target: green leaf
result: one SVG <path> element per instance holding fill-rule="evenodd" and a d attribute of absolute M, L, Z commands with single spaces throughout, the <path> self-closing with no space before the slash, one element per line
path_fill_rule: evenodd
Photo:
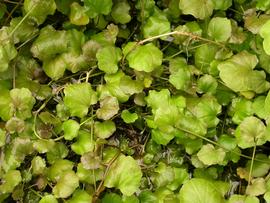
<path fill-rule="evenodd" d="M 134 123 L 138 118 L 138 117 L 137 113 L 132 113 L 127 110 L 123 110 L 121 113 L 121 117 L 125 123 Z"/>
<path fill-rule="evenodd" d="M 39 30 L 38 29 L 33 21 L 29 19 L 23 20 L 23 17 L 15 17 L 17 18 L 13 18 L 10 22 L 10 26 L 9 28 L 12 32 L 12 30 L 15 30 L 14 32 L 13 36 L 15 44 L 16 43 L 20 42 L 24 42 L 26 41 L 30 38 L 31 38 L 36 34 L 37 34 Z M 20 25 L 15 31 L 16 26 L 18 26 L 19 24 L 20 22 Z"/>
<path fill-rule="evenodd" d="M 90 18 L 94 18 L 98 15 L 101 14 L 108 15 L 110 12 L 112 8 L 113 2 L 112 4 L 112 0 L 84 0 L 84 4 L 87 10 L 87 13 Z"/>
<path fill-rule="evenodd" d="M 63 143 L 60 142 L 56 143 L 52 146 L 49 147 L 53 147 L 47 152 L 46 157 L 47 155 L 47 161 L 51 164 L 55 163 L 56 160 L 57 162 L 57 160 L 65 158 L 68 154 L 68 151 L 69 153 L 67 146 Z"/>
<path fill-rule="evenodd" d="M 217 80 L 213 77 L 210 75 L 206 74 L 204 75 L 198 79 L 198 88 L 197 92 L 200 93 L 207 93 L 214 94 L 216 92 L 218 85 Z"/>
<path fill-rule="evenodd" d="M 215 183 L 216 182 L 209 181 L 209 180 L 193 178 L 185 183 L 180 190 L 179 197 L 181 203 L 195 203 L 193 202 L 200 203 L 215 203 L 220 202 L 220 203 L 224 202 L 223 194 L 219 191 L 219 189 Z"/>
<path fill-rule="evenodd" d="M 95 146 L 95 142 L 94 141 L 91 137 L 91 134 L 89 132 L 80 130 L 77 139 L 77 141 L 71 145 L 71 148 L 76 154 L 83 155 L 83 154 L 94 150 Z"/>
<path fill-rule="evenodd" d="M 140 168 L 137 162 L 132 157 L 128 156 L 120 155 L 117 159 L 112 165 L 106 177 L 105 178 L 104 185 L 109 188 L 115 187 L 119 189 L 125 195 L 129 196 L 131 195 L 138 190 L 140 183 L 142 175 L 141 169 Z M 132 171 L 132 173 L 129 172 Z"/>
<path fill-rule="evenodd" d="M 232 195 L 229 200 L 228 203 L 244 202 L 245 203 L 258 203 L 260 202 L 258 198 L 253 196 L 249 196 L 237 195 Z"/>
<path fill-rule="evenodd" d="M 270 25 L 270 20 L 268 20 L 261 28 L 259 33 L 262 38 L 264 39 L 263 44 L 264 52 L 265 50 L 266 54 L 270 55 L 270 48 L 269 44 L 270 40 L 270 33 L 269 29 Z"/>
<path fill-rule="evenodd" d="M 156 13 L 149 18 L 148 18 L 145 24 L 142 29 L 144 37 L 145 38 L 147 38 L 159 35 L 170 32 L 170 23 L 167 18 L 163 13 L 159 12 L 154 12 Z"/>
<path fill-rule="evenodd" d="M 251 101 L 244 98 L 241 98 L 239 97 L 232 100 L 230 108 L 228 113 L 229 113 L 230 116 L 232 116 L 232 121 L 237 124 L 239 124 L 247 117 L 252 115 L 253 113 L 252 107 L 252 103 Z"/>
<path fill-rule="evenodd" d="M 92 202 L 92 196 L 89 195 L 86 191 L 82 190 L 78 190 L 80 189 L 77 190 L 73 193 L 72 198 L 67 201 L 67 203 L 87 203 Z"/>
<path fill-rule="evenodd" d="M 50 60 L 47 60 L 43 62 L 43 67 L 42 67 L 47 76 L 54 80 L 57 80 L 63 76 L 66 68 L 67 68 L 67 65 L 64 60 L 63 55 L 60 55 Z"/>
<path fill-rule="evenodd" d="M 8 193 L 12 193 L 13 189 L 22 181 L 22 179 L 20 171 L 16 170 L 9 170 L 8 172 L 3 175 L 0 187 L 0 192 L 3 194 Z"/>
<path fill-rule="evenodd" d="M 66 15 L 70 12 L 70 6 L 74 0 L 55 0 L 57 6 L 57 10 Z"/>
<path fill-rule="evenodd" d="M 15 132 L 18 133 L 22 133 L 24 131 L 25 127 L 25 125 L 24 121 L 16 117 L 12 117 L 11 119 L 7 121 L 5 126 L 7 131 L 11 134 L 14 134 Z"/>
<path fill-rule="evenodd" d="M 267 15 L 263 14 L 258 16 L 255 11 L 250 14 L 247 15 L 244 19 L 245 19 L 245 23 L 244 25 L 248 30 L 254 34 L 258 34 L 260 31 L 263 25 L 270 19 L 269 15 Z"/>
<path fill-rule="evenodd" d="M 42 198 L 39 202 L 40 203 L 58 203 L 57 199 L 52 195 L 46 195 L 43 197 Z"/>
<path fill-rule="evenodd" d="M 258 93 L 262 93 L 268 90 L 270 86 L 268 82 L 265 79 L 266 76 L 264 71 L 253 70 L 258 62 L 256 55 L 253 55 L 245 51 L 244 51 L 235 55 L 229 59 L 219 64 L 218 68 L 220 72 L 219 76 L 226 85 L 226 86 L 236 92 L 247 92 L 252 91 Z M 237 78 L 237 80 L 234 79 Z"/>
<path fill-rule="evenodd" d="M 182 116 L 181 116 L 176 125 L 176 127 L 180 130 L 187 131 L 185 132 L 190 132 L 192 136 L 192 134 L 199 135 L 203 136 L 206 135 L 207 131 L 207 127 L 204 122 L 200 121 L 199 119 L 194 116 L 190 115 L 184 115 Z"/>
<path fill-rule="evenodd" d="M 9 62 L 16 57 L 17 53 L 17 51 L 14 45 L 9 40 L 5 39 L 1 39 L 1 40 L 5 40 L 5 43 L 2 42 L 0 46 L 0 63 L 1 61 L 0 68 L 0 72 L 4 72 L 4 71 L 8 70 L 9 66 Z"/>
<path fill-rule="evenodd" d="M 266 109 L 268 108 L 266 104 L 266 97 L 264 96 L 259 96 L 255 98 L 252 104 L 252 108 L 254 113 L 260 118 L 262 119 L 266 119 L 269 114 L 268 113 Z"/>
<path fill-rule="evenodd" d="M 111 13 L 111 15 L 115 23 L 118 23 L 125 24 L 131 21 L 131 17 L 129 13 L 130 8 L 131 8 L 129 4 L 126 0 L 119 0 L 115 3 L 114 4 Z"/>
<path fill-rule="evenodd" d="M 39 25 L 43 23 L 46 19 L 48 15 L 53 15 L 56 9 L 56 5 L 54 0 L 39 0 L 35 1 L 29 0 L 25 0 L 24 3 L 24 9 L 27 14 L 29 11 L 30 15 L 29 13 L 30 18 L 34 19 Z"/>
<path fill-rule="evenodd" d="M 173 168 L 169 166 L 165 166 L 167 165 L 161 162 L 158 165 L 155 169 L 153 174 L 150 178 L 156 188 L 162 187 L 167 185 L 173 181 L 175 177 L 173 176 L 175 176 Z"/>
<path fill-rule="evenodd" d="M 219 119 L 217 117 L 218 114 L 221 113 L 221 106 L 217 101 L 215 97 L 209 96 L 203 96 L 197 104 L 191 109 L 190 109 L 192 112 L 199 120 L 204 122 L 207 126 L 208 127 L 215 127 L 219 123 Z"/>
<path fill-rule="evenodd" d="M 264 125 L 262 121 L 255 117 L 251 117 L 246 117 L 237 128 L 235 132 L 235 136 L 237 140 L 238 146 L 243 149 L 255 146 L 263 145 L 269 138 L 268 134 L 266 130 L 266 126 Z"/>
<path fill-rule="evenodd" d="M 270 8 L 270 2 L 267 0 L 257 0 L 256 7 L 258 10 L 266 11 L 267 10 Z"/>
<path fill-rule="evenodd" d="M 263 38 L 267 38 L 268 37 L 270 33 L 269 29 L 270 25 L 270 20 L 269 20 L 266 22 L 265 23 L 261 28 L 259 32 L 260 36 Z"/>
<path fill-rule="evenodd" d="M 232 29 L 230 20 L 226 18 L 216 17 L 210 20 L 208 27 L 208 35 L 216 41 L 219 42 L 226 42 L 231 36 Z"/>
<path fill-rule="evenodd" d="M 252 171 L 251 173 L 252 177 L 260 177 L 265 176 L 268 172 L 270 168 L 269 159 L 265 154 L 256 154 L 255 159 L 253 163 Z M 248 171 L 252 170 L 250 168 L 251 164 L 251 160 L 249 160 L 246 164 L 246 170 Z M 263 162 L 255 161 L 257 160 L 261 160 Z"/>
<path fill-rule="evenodd" d="M 214 5 L 214 9 L 217 10 L 227 10 L 230 6 L 231 8 L 232 2 L 232 0 L 213 0 Z"/>
<path fill-rule="evenodd" d="M 55 144 L 56 143 L 52 140 L 38 139 L 40 140 L 37 140 L 33 143 L 34 149 L 38 151 L 40 153 L 45 153 L 49 151 L 54 148 Z"/>
<path fill-rule="evenodd" d="M 64 122 L 63 121 L 62 128 L 63 132 L 64 130 L 64 138 L 67 140 L 71 140 L 75 138 L 76 137 L 77 137 L 80 127 L 80 124 L 74 120 L 68 120 Z"/>
<path fill-rule="evenodd" d="M 6 142 L 6 131 L 5 131 L 0 128 L 0 147 L 4 146 Z"/>
<path fill-rule="evenodd" d="M 263 195 L 266 191 L 266 186 L 265 179 L 263 178 L 259 178 L 251 180 L 251 185 L 248 185 L 246 189 L 246 194 L 252 196 L 256 196 Z"/>
<path fill-rule="evenodd" d="M 145 45 L 141 45 L 139 46 L 135 44 L 137 43 L 131 42 L 130 42 L 124 47 L 123 52 L 125 56 L 126 54 L 126 60 L 127 58 L 130 67 L 138 71 L 152 72 L 153 70 L 162 64 L 162 60 L 163 54 L 156 46 L 151 43 L 149 43 Z"/>
<path fill-rule="evenodd" d="M 151 130 L 151 136 L 154 141 L 158 144 L 167 145 L 174 137 L 174 135 L 173 134 L 165 133 L 159 130 L 153 129 L 155 130 Z"/>
<path fill-rule="evenodd" d="M 215 58 L 216 52 L 217 54 L 218 49 L 217 47 L 209 44 L 205 44 L 196 49 L 194 57 L 195 57 L 195 63 L 196 67 L 204 73 L 212 74 L 215 75 L 211 70 L 211 64 L 212 62 Z"/>
<path fill-rule="evenodd" d="M 102 199 L 102 203 L 123 203 L 123 202 L 120 195 L 113 193 L 106 193 L 104 197 Z"/>
<path fill-rule="evenodd" d="M 114 122 L 110 120 L 102 122 L 95 122 L 94 128 L 94 132 L 96 136 L 100 138 L 105 139 L 109 138 L 116 130 L 116 127 Z"/>
<path fill-rule="evenodd" d="M 38 37 L 33 43 L 31 49 L 33 56 L 43 61 L 47 60 L 47 61 L 55 57 L 59 54 L 64 52 L 67 51 L 68 45 L 68 40 L 67 36 L 66 31 L 57 31 L 50 25 L 48 25 L 40 30 L 40 33 Z"/>
<path fill-rule="evenodd" d="M 73 2 L 70 6 L 70 12 L 69 19 L 70 17 L 70 22 L 75 25 L 87 25 L 89 22 L 89 18 L 84 7 L 82 7 L 79 3 L 75 2 Z"/>
<path fill-rule="evenodd" d="M 190 14 L 197 18 L 202 19 L 204 19 L 211 16 L 214 8 L 214 4 L 213 4 L 212 0 L 207 0 L 203 1 L 199 0 L 180 0 L 179 4 L 179 8 L 182 10 L 183 14 Z"/>
<path fill-rule="evenodd" d="M 118 69 L 118 62 L 120 61 L 121 57 L 121 52 L 120 48 L 112 47 L 108 47 L 110 46 L 106 47 L 105 47 L 99 50 L 96 55 L 98 62 L 98 68 L 106 73 L 111 74 L 116 73 Z"/>
<path fill-rule="evenodd" d="M 94 169 L 89 170 L 84 168 L 80 162 L 77 167 L 77 172 L 76 174 L 79 178 L 81 182 L 85 183 L 94 184 L 98 181 L 103 179 L 104 172 L 102 168 L 96 169 L 98 170 L 92 170 Z"/>
<path fill-rule="evenodd" d="M 44 170 L 46 167 L 46 163 L 44 159 L 39 156 L 37 156 L 33 158 L 31 162 L 31 164 L 33 172 L 34 175 L 38 175 L 43 174 Z"/>
<path fill-rule="evenodd" d="M 88 83 L 79 83 L 81 84 L 76 84 L 68 85 L 64 90 L 65 95 L 64 99 L 64 103 L 65 105 L 69 110 L 71 114 L 71 116 L 76 116 L 82 118 L 87 115 L 89 106 L 97 102 L 97 97 L 96 92 L 92 90 L 91 85 Z"/>
<path fill-rule="evenodd" d="M 32 112 L 31 111 L 36 101 L 29 90 L 30 89 L 24 88 L 19 89 L 15 88 L 17 89 L 12 89 L 10 92 L 10 96 L 13 107 L 16 112 L 16 116 L 21 119 L 23 120 L 32 116 Z"/>
<path fill-rule="evenodd" d="M 53 193 L 56 198 L 66 198 L 70 196 L 76 189 L 79 185 L 79 180 L 74 171 L 67 171 L 62 173 L 60 178 L 57 182 L 57 183 L 53 188 Z"/>
<path fill-rule="evenodd" d="M 187 65 L 186 60 L 182 58 L 177 58 L 170 60 L 170 71 L 171 75 L 169 77 L 169 82 L 178 90 L 186 90 L 190 84 L 191 74 L 190 69 Z"/>
<path fill-rule="evenodd" d="M 205 144 L 207 145 L 203 145 L 200 150 L 197 154 L 198 157 L 200 161 L 201 161 L 206 165 L 213 165 L 218 164 L 222 165 L 223 162 L 225 158 L 226 154 L 226 152 L 221 148 L 215 149 L 215 147 L 211 144 Z"/>
<path fill-rule="evenodd" d="M 151 107 L 152 109 L 152 111 L 156 111 L 159 108 L 165 105 L 168 105 L 170 97 L 170 91 L 167 89 L 163 89 L 158 92 L 154 90 L 150 90 L 149 93 L 149 94 L 145 99 L 147 103 L 147 105 Z"/>
<path fill-rule="evenodd" d="M 100 169 L 101 167 L 101 158 L 94 153 L 93 152 L 89 152 L 84 154 L 81 156 L 81 162 L 83 167 L 88 170 L 89 169 L 93 170 L 96 169 Z"/>
<path fill-rule="evenodd" d="M 110 96 L 108 96 L 104 98 L 100 101 L 100 107 L 97 111 L 96 114 L 99 119 L 108 120 L 112 118 L 112 117 L 118 113 L 119 109 L 119 104 L 117 98 Z"/>
<path fill-rule="evenodd" d="M 0 117 L 5 121 L 9 120 L 12 116 L 14 111 L 14 105 L 13 107 L 12 102 L 9 91 L 4 89 L 5 90 L 1 90 L 0 101 Z"/>
<path fill-rule="evenodd" d="M 59 180 L 63 172 L 67 171 L 71 171 L 74 165 L 74 163 L 68 160 L 62 159 L 58 159 L 60 160 L 55 161 L 49 169 L 48 168 L 47 175 L 49 179 L 50 180 L 54 181 L 54 182 Z"/>

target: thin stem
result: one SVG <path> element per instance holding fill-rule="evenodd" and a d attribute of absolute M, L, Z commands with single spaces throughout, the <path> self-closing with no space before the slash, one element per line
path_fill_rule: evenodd
<path fill-rule="evenodd" d="M 4 2 L 14 4 L 16 5 L 14 7 L 8 15 L 8 16 L 5 20 L 4 24 L 8 24 L 7 23 L 12 16 L 12 15 L 21 4 L 22 6 L 22 1 L 24 0 L 20 0 L 20 2 L 13 2 L 8 0 L 4 0 Z"/>
<path fill-rule="evenodd" d="M 27 18 L 31 13 L 32 11 L 36 6 L 36 4 L 29 10 L 30 11 L 26 13 L 26 14 L 22 19 L 15 27 L 12 31 L 11 31 L 9 36 L 11 37 L 14 33 L 20 26 Z"/>
<path fill-rule="evenodd" d="M 265 160 L 255 159 L 253 156 L 251 157 L 235 151 L 231 151 L 225 148 L 225 147 L 218 143 L 212 140 L 195 133 L 192 132 L 186 129 L 185 129 L 178 127 L 176 127 L 180 130 L 189 134 L 193 135 L 206 141 L 223 149 L 228 152 L 234 153 L 235 154 L 244 158 L 246 158 L 250 160 L 257 161 L 262 163 L 266 163 L 270 164 L 270 162 L 264 161 Z"/>
<path fill-rule="evenodd" d="M 80 126 L 84 125 L 86 123 L 94 118 L 95 118 L 96 115 L 92 115 L 94 114 L 92 113 L 91 117 L 88 118 L 81 123 L 80 122 Z M 92 125 L 92 122 L 91 123 Z"/>
<path fill-rule="evenodd" d="M 43 139 L 38 133 L 36 129 L 36 124 L 37 116 L 40 111 L 45 108 L 47 104 L 52 98 L 52 96 L 50 96 L 39 108 L 35 113 L 34 111 L 34 115 L 33 128 L 34 135 L 39 139 Z"/>
<path fill-rule="evenodd" d="M 139 45 L 144 44 L 144 43 L 152 41 L 156 39 L 160 39 L 158 38 L 174 35 L 179 35 L 186 36 L 190 37 L 195 40 L 199 40 L 210 43 L 223 47 L 225 47 L 225 45 L 221 43 L 205 38 L 202 37 L 189 32 L 179 31 L 172 31 L 174 32 L 170 32 L 162 34 L 147 38 L 138 42 Z"/>
<path fill-rule="evenodd" d="M 58 137 L 52 140 L 57 141 L 58 141 L 64 138 L 64 136 L 59 136 L 61 137 Z"/>
<path fill-rule="evenodd" d="M 96 203 L 97 200 L 101 192 L 105 189 L 104 184 L 105 179 L 113 163 L 114 163 L 121 153 L 119 151 L 110 161 L 108 164 L 108 165 L 105 171 L 102 179 L 101 182 L 100 182 L 98 187 L 94 194 L 93 201 L 91 202 Z"/>
<path fill-rule="evenodd" d="M 28 39 L 17 47 L 16 49 L 18 50 L 24 46 L 26 44 L 35 38 L 38 34 L 33 35 L 31 38 Z"/>
<path fill-rule="evenodd" d="M 248 181 L 248 185 L 250 185 L 252 177 L 252 174 L 254 162 L 256 150 L 256 144 L 253 149 L 252 157 L 251 162 L 249 173 Z"/>
<path fill-rule="evenodd" d="M 16 2 L 8 0 L 3 0 L 3 2 L 4 2 L 17 5 L 23 5 L 22 2 L 22 0 L 21 0 L 18 2 Z"/>

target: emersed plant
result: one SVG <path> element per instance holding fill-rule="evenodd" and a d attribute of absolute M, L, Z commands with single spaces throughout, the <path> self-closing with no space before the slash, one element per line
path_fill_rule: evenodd
<path fill-rule="evenodd" d="M 270 121 L 270 0 L 78 0 L 2 0 L 0 4 L 0 131 L 0 202 L 81 203 L 95 202 L 110 203 L 203 203 L 270 202 L 270 161 L 269 157 Z"/>

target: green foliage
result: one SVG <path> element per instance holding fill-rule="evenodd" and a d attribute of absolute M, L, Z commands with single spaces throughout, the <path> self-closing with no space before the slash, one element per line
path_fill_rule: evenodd
<path fill-rule="evenodd" d="M 54 186 L 53 190 L 53 194 L 54 194 L 56 198 L 66 198 L 70 196 L 75 190 L 79 185 L 79 180 L 75 173 L 72 171 L 67 171 L 62 174 L 61 175 L 60 179 L 58 180 L 56 185 Z"/>
<path fill-rule="evenodd" d="M 249 203 L 270 202 L 269 160 L 270 122 L 270 85 L 269 81 L 270 67 L 270 5 L 269 0 L 47 0 L 4 1 L 0 3 L 0 188 L 0 202 L 22 202 L 113 203 L 185 203 L 202 202 L 229 203 L 244 202 Z"/>
<path fill-rule="evenodd" d="M 134 43 L 135 42 L 131 42 L 127 44 L 123 50 L 123 52 L 127 59 L 130 67 L 138 71 L 151 72 L 156 68 L 161 65 L 162 61 L 162 58 L 163 54 L 162 53 L 156 46 L 151 43 L 144 45 L 139 46 Z"/>
<path fill-rule="evenodd" d="M 118 68 L 118 67 L 117 63 L 120 61 L 121 57 L 121 51 L 119 48 L 113 47 L 104 47 L 97 52 L 96 56 L 98 61 L 98 65 L 99 69 L 105 72 L 105 73 L 112 74 L 117 72 Z"/>
<path fill-rule="evenodd" d="M 110 13 L 113 3 L 112 5 L 112 0 L 85 0 L 84 3 L 85 6 L 87 10 L 87 14 L 88 14 L 90 18 L 93 18 L 100 14 L 108 15 Z"/>
<path fill-rule="evenodd" d="M 179 8 L 181 9 L 184 14 L 188 14 L 192 15 L 197 18 L 202 19 L 206 19 L 204 18 L 210 17 L 213 11 L 214 7 L 213 1 L 211 0 L 202 1 L 198 0 L 180 0 L 179 4 Z"/>
<path fill-rule="evenodd" d="M 109 138 L 116 130 L 116 127 L 114 122 L 110 120 L 102 122 L 95 122 L 94 131 L 96 136 L 103 139 Z"/>
<path fill-rule="evenodd" d="M 24 9 L 26 13 L 29 13 L 30 18 L 31 18 L 36 21 L 37 24 L 41 24 L 46 20 L 47 16 L 48 15 L 53 15 L 56 9 L 56 5 L 54 0 L 48 0 L 50 1 L 42 0 L 33 1 L 29 0 L 25 0 L 24 3 Z"/>
<path fill-rule="evenodd" d="M 113 163 L 111 168 L 108 174 L 105 179 L 104 185 L 110 188 L 115 187 L 119 189 L 125 195 L 129 196 L 136 192 L 140 184 L 141 176 L 142 178 L 142 173 L 140 168 L 137 163 L 132 157 L 128 156 L 120 155 L 114 163 Z"/>
<path fill-rule="evenodd" d="M 95 91 L 93 91 L 90 84 L 88 83 L 82 83 L 80 84 L 73 84 L 66 87 L 64 91 L 65 94 L 64 101 L 65 106 L 67 107 L 72 117 L 73 116 L 77 116 L 81 118 L 87 115 L 89 106 L 97 102 L 97 97 Z"/>
<path fill-rule="evenodd" d="M 224 62 L 220 63 L 218 66 L 220 73 L 220 77 L 226 85 L 234 91 L 242 93 L 248 92 L 263 93 L 269 89 L 269 82 L 266 81 L 265 78 L 266 77 L 265 72 L 261 71 L 255 70 L 254 69 L 258 62 L 258 60 L 256 56 L 245 51 L 237 54 L 232 57 Z M 233 79 L 238 77 L 238 80 Z"/>
<path fill-rule="evenodd" d="M 232 32 L 231 24 L 230 20 L 226 18 L 216 17 L 217 18 L 212 18 L 210 22 L 209 21 L 208 30 L 208 35 L 216 41 L 221 42 L 223 42 L 227 40 L 231 37 L 231 30 Z"/>
<path fill-rule="evenodd" d="M 181 202 L 186 203 L 193 202 L 204 203 L 208 202 L 209 203 L 220 202 L 224 202 L 223 197 L 223 196 L 227 191 L 229 189 L 227 184 L 225 183 L 219 183 L 219 188 L 216 188 L 216 186 L 215 182 L 203 179 L 199 179 L 193 178 L 185 183 L 181 189 L 179 194 L 179 198 Z"/>
<path fill-rule="evenodd" d="M 74 120 L 68 120 L 64 122 L 63 121 L 62 128 L 63 132 L 64 130 L 64 138 L 67 140 L 71 140 L 76 137 L 77 137 L 79 129 L 80 129 L 80 125 Z"/>

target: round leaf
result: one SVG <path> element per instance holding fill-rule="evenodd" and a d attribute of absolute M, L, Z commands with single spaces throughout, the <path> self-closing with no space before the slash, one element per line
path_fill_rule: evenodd
<path fill-rule="evenodd" d="M 214 39 L 216 41 L 220 42 L 224 42 L 228 40 L 230 38 L 232 30 L 231 25 L 231 24 L 230 20 L 226 18 L 216 17 L 210 20 L 208 27 L 208 35 Z"/>

